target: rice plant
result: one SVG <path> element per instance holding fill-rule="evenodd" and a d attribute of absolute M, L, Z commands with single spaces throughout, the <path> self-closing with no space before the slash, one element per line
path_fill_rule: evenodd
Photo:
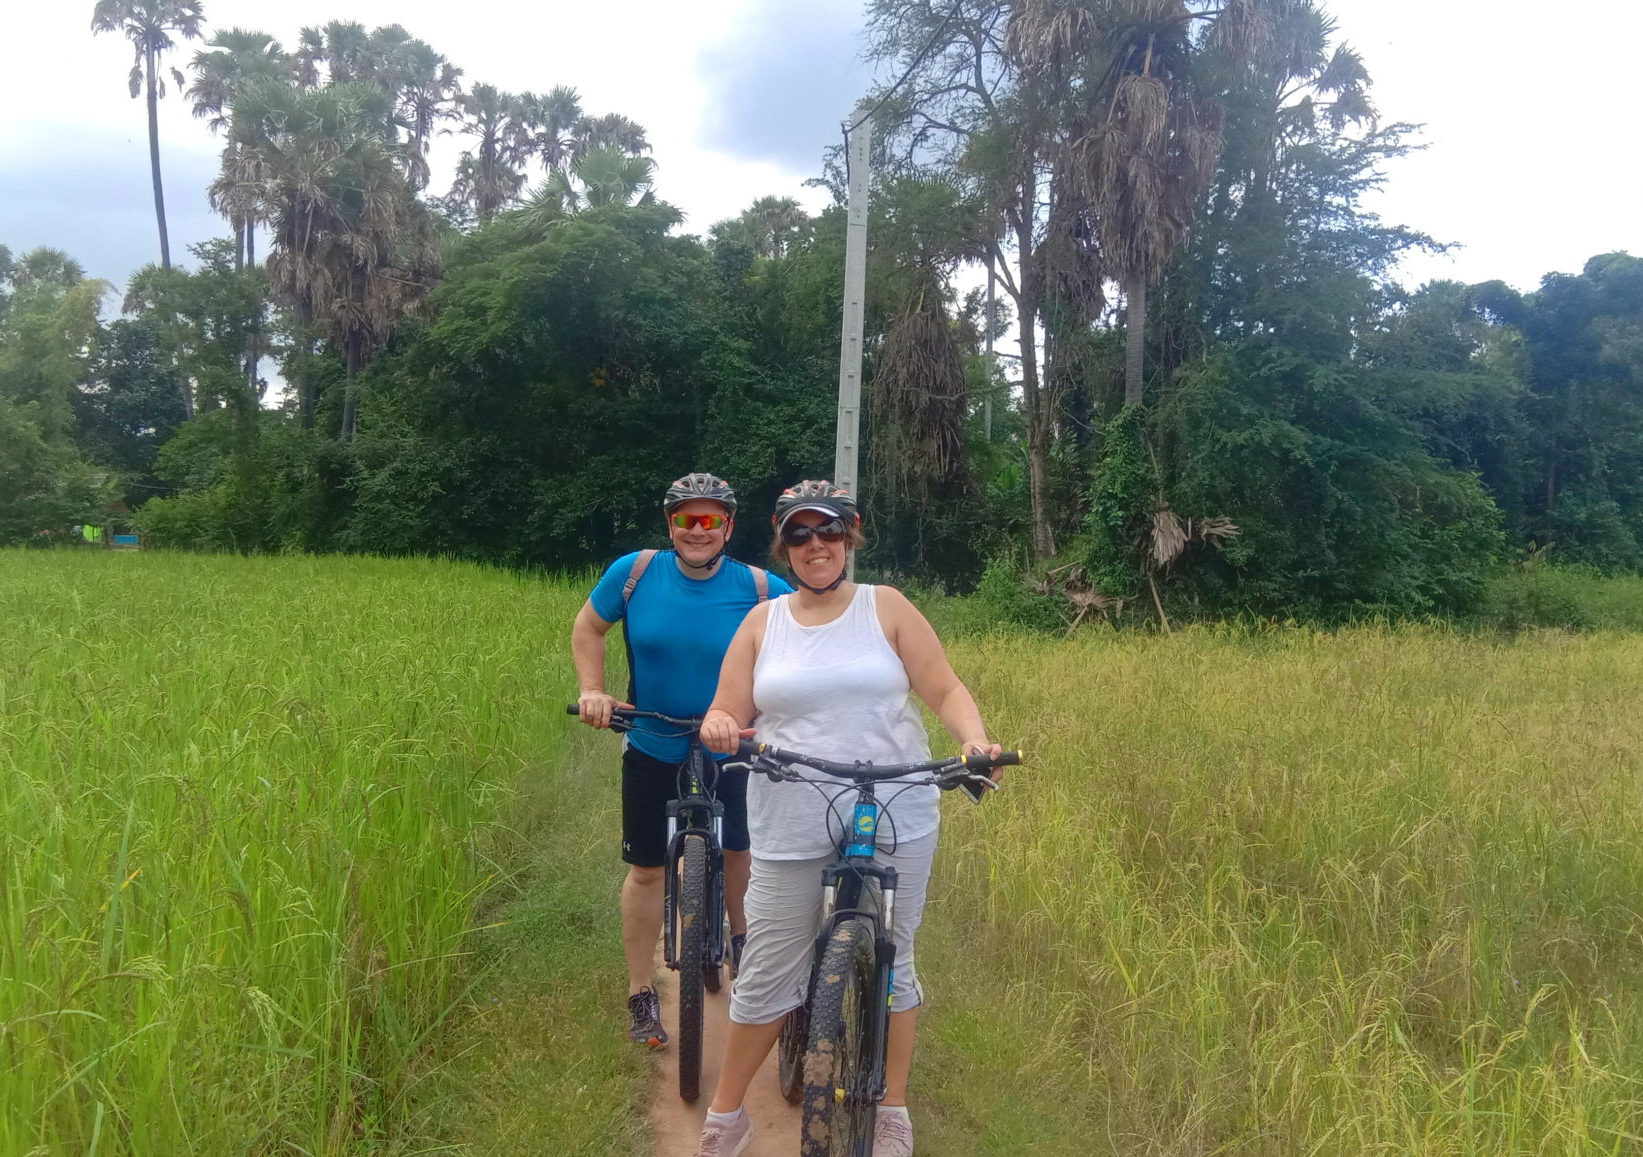
<path fill-rule="evenodd" d="M 580 596 L 523 576 L 434 562 L 12 553 L 0 559 L 0 1152 L 187 1154 L 366 1151 L 389 1131 L 413 1064 L 458 999 L 477 895 L 508 869 L 495 821 L 525 775 L 563 743 L 566 667 L 560 641 Z"/>

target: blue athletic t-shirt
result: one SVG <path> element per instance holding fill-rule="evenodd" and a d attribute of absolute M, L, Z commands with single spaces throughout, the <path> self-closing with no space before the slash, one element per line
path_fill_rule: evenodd
<path fill-rule="evenodd" d="M 609 567 L 589 596 L 594 611 L 608 623 L 627 619 L 625 628 L 633 656 L 635 707 L 675 716 L 703 715 L 712 702 L 724 656 L 732 637 L 758 598 L 751 567 L 727 558 L 711 579 L 692 579 L 681 573 L 674 551 L 659 551 L 652 559 L 625 606 L 621 595 L 639 553 L 626 554 Z M 635 747 L 654 758 L 675 763 L 684 761 L 689 741 L 657 733 L 667 728 L 655 720 L 640 720 L 627 738 Z M 771 599 L 792 592 L 792 586 L 771 573 L 767 590 Z"/>

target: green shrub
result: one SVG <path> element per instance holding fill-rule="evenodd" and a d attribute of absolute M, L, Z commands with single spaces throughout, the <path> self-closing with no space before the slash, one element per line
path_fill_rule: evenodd
<path fill-rule="evenodd" d="M 1047 632 L 1064 632 L 1067 625 L 1061 600 L 1035 591 L 1027 580 L 1030 573 L 1017 567 L 1011 559 L 999 558 L 990 562 L 983 574 L 972 600 L 983 613 L 988 626 L 1009 625 Z"/>

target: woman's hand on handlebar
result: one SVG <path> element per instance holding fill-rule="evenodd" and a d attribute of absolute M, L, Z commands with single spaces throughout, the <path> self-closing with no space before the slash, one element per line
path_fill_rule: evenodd
<path fill-rule="evenodd" d="M 579 717 L 585 724 L 600 729 L 609 728 L 614 708 L 632 708 L 633 705 L 618 700 L 606 692 L 593 690 L 582 690 L 578 698 Z"/>
<path fill-rule="evenodd" d="M 961 757 L 967 757 L 973 754 L 986 755 L 989 759 L 997 760 L 1003 755 L 1003 749 L 1001 745 L 983 739 L 979 741 L 968 741 L 961 743 L 960 748 Z M 991 772 L 990 777 L 994 783 L 1000 782 L 1003 772 L 1002 766 L 995 766 Z"/>
<path fill-rule="evenodd" d="M 733 754 L 737 752 L 740 740 L 751 737 L 754 733 L 753 728 L 742 728 L 730 713 L 720 708 L 711 708 L 703 720 L 699 733 L 703 745 L 712 751 L 725 754 Z"/>

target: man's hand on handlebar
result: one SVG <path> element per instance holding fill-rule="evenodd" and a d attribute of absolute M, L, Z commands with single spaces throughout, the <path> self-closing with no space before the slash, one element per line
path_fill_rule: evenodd
<path fill-rule="evenodd" d="M 585 724 L 600 729 L 608 728 L 611 721 L 613 708 L 630 708 L 634 705 L 620 701 L 606 692 L 593 690 L 582 690 L 578 699 L 579 716 Z"/>

